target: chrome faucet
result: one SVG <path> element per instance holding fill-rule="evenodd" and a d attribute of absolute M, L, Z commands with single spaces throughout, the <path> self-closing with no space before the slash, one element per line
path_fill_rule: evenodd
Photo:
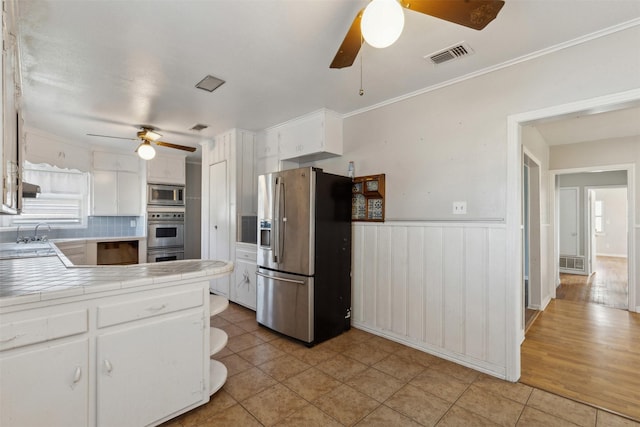
<path fill-rule="evenodd" d="M 29 239 L 26 237 L 20 237 L 20 225 L 18 225 L 16 233 L 16 243 L 24 243 L 28 242 Z"/>
<path fill-rule="evenodd" d="M 47 223 L 38 223 L 35 228 L 33 240 L 36 241 L 46 241 L 47 239 L 47 235 L 44 235 L 39 238 L 38 235 L 38 230 L 41 225 L 46 225 L 50 234 L 51 230 L 51 226 Z"/>

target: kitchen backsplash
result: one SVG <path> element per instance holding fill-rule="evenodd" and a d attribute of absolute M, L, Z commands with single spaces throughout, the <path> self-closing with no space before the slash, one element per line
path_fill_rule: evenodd
<path fill-rule="evenodd" d="M 141 216 L 89 216 L 86 228 L 72 228 L 62 229 L 52 226 L 51 232 L 46 227 L 40 226 L 38 234 L 40 235 L 44 234 L 50 239 L 106 237 L 146 236 L 145 218 Z M 0 243 L 16 242 L 16 231 L 13 229 L 6 231 L 0 231 Z M 20 236 L 30 236 L 34 234 L 34 227 L 30 226 L 23 226 L 20 230 Z"/>

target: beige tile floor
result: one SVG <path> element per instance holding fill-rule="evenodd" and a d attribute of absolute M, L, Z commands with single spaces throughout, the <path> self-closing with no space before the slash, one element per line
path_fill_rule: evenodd
<path fill-rule="evenodd" d="M 397 426 L 640 426 L 630 420 L 518 383 L 509 383 L 354 328 L 338 337 L 309 349 L 257 325 L 254 312 L 232 303 L 228 309 L 211 319 L 211 324 L 226 331 L 229 337 L 228 347 L 213 357 L 226 365 L 229 377 L 223 388 L 213 395 L 209 403 L 165 423 L 162 427 L 230 426 Z"/>

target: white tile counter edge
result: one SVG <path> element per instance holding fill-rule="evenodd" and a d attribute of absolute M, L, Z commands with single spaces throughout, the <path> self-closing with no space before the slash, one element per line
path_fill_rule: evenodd
<path fill-rule="evenodd" d="M 67 267 L 59 257 L 49 257 L 14 259 L 0 261 L 0 271 L 3 277 L 0 283 L 0 291 L 16 288 L 15 294 L 0 297 L 0 308 L 23 304 L 69 297 L 74 297 L 137 287 L 159 285 L 179 281 L 201 278 L 211 279 L 223 276 L 232 272 L 235 265 L 230 261 L 204 260 L 183 260 L 158 263 L 117 266 L 99 266 Z M 38 262 L 49 271 L 51 276 L 44 280 L 37 272 L 39 266 L 33 263 Z M 19 271 L 15 274 L 14 269 Z"/>

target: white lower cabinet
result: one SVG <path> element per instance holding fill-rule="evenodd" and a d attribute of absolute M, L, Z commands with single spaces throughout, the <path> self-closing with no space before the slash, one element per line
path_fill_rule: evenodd
<path fill-rule="evenodd" d="M 117 330 L 97 337 L 97 426 L 139 426 L 148 425 L 165 416 L 202 400 L 205 393 L 203 378 L 205 373 L 202 358 L 204 344 L 203 335 L 204 322 L 202 311 L 172 316 L 141 325 Z"/>
<path fill-rule="evenodd" d="M 50 342 L 45 345 L 35 345 L 27 347 L 22 351 L 7 357 L 0 355 L 0 426 L 40 427 L 45 425 L 51 427 L 84 426 L 89 425 L 89 340 L 85 338 L 76 341 L 61 343 Z"/>
<path fill-rule="evenodd" d="M 255 245 L 237 243 L 236 256 L 234 271 L 232 278 L 233 282 L 231 288 L 231 300 L 253 310 L 256 310 L 257 292 L 256 287 L 257 257 Z"/>
<path fill-rule="evenodd" d="M 233 286 L 233 301 L 251 309 L 256 311 L 256 301 L 257 297 L 256 284 L 256 275 L 257 267 L 255 261 L 245 261 L 240 259 L 236 259 L 234 274 L 235 279 Z"/>
<path fill-rule="evenodd" d="M 49 305 L 0 313 L 0 426 L 62 426 L 119 427 L 156 425 L 209 401 L 210 379 L 209 280 L 137 291 L 128 290 L 105 292 L 99 297 L 63 302 L 53 302 Z M 220 388 L 226 379 L 226 368 L 214 372 L 218 377 L 216 387 Z M 222 342 L 212 343 L 217 350 L 223 348 Z"/>

